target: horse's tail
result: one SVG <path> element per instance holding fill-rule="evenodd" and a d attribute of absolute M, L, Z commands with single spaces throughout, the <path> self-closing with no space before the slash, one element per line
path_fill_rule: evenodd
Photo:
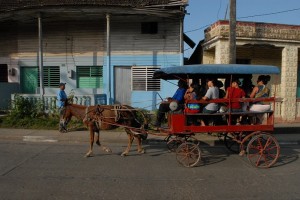
<path fill-rule="evenodd" d="M 132 113 L 135 123 L 134 127 L 139 128 L 143 130 L 147 130 L 148 128 L 149 121 L 145 114 L 142 110 L 136 110 L 132 107 L 127 105 L 122 105 Z"/>
<path fill-rule="evenodd" d="M 140 128 L 144 130 L 147 130 L 149 127 L 149 121 L 145 114 L 141 109 L 140 111 L 138 111 L 141 115 L 143 119 L 143 123 L 141 123 L 141 127 Z"/>

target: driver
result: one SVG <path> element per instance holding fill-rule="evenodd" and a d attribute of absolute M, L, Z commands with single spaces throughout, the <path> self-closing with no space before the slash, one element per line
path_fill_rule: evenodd
<path fill-rule="evenodd" d="M 167 101 L 163 101 L 160 105 L 158 110 L 156 122 L 154 125 L 156 127 L 160 127 L 163 119 L 166 112 L 170 111 L 170 103 L 174 101 L 175 101 L 179 104 L 183 104 L 184 102 L 184 96 L 186 92 L 187 88 L 187 85 L 185 81 L 183 80 L 179 80 L 178 83 L 178 88 L 172 98 L 170 97 L 167 98 Z"/>

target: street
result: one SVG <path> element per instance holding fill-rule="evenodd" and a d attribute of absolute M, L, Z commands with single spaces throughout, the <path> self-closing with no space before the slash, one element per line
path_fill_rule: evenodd
<path fill-rule="evenodd" d="M 135 144 L 129 156 L 124 158 L 119 156 L 127 144 L 122 142 L 106 144 L 113 150 L 112 154 L 105 153 L 97 147 L 94 148 L 94 157 L 83 158 L 88 149 L 88 143 L 84 142 L 75 143 L 61 142 L 30 142 L 1 140 L 0 145 L 0 171 L 1 175 L 0 182 L 0 194 L 2 200 L 15 199 L 140 199 L 251 199 L 300 199 L 299 187 L 300 183 L 300 163 L 299 159 L 300 145 L 281 145 L 281 157 L 274 167 L 267 169 L 256 169 L 249 164 L 247 158 L 232 154 L 223 146 L 217 146 L 201 145 L 203 155 L 201 164 L 193 168 L 184 168 L 177 163 L 174 153 L 169 153 L 163 142 L 145 144 L 146 154 L 140 155 L 135 152 Z"/>

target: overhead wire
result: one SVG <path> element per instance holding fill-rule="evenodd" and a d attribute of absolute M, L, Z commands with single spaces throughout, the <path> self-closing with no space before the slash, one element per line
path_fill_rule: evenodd
<path fill-rule="evenodd" d="M 265 16 L 279 14 L 288 12 L 292 12 L 295 11 L 300 10 L 300 8 L 297 8 L 293 9 L 286 10 L 275 12 L 262 14 L 252 15 L 241 17 L 236 18 L 239 19 L 243 19 L 257 17 L 261 16 Z M 188 33 L 200 30 L 210 26 L 213 23 L 206 25 L 196 29 L 190 30 L 183 33 Z"/>

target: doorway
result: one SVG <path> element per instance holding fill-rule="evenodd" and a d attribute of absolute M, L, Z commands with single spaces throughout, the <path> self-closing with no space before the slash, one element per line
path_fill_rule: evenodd
<path fill-rule="evenodd" d="M 122 104 L 131 105 L 131 67 L 116 67 L 114 68 L 115 80 L 115 89 L 114 87 L 115 95 L 115 103 L 118 104 Z"/>

